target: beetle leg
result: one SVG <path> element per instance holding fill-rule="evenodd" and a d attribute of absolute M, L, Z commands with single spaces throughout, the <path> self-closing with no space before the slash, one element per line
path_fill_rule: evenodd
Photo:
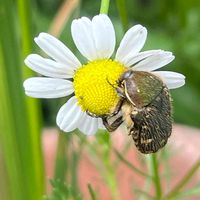
<path fill-rule="evenodd" d="M 90 116 L 93 117 L 98 118 L 99 116 L 95 114 L 90 112 L 87 110 L 86 109 L 86 113 Z"/>
<path fill-rule="evenodd" d="M 104 116 L 109 118 L 114 116 L 118 114 L 121 109 L 123 103 L 123 99 L 120 99 L 115 107 L 112 109 L 111 109 L 110 113 L 112 114 L 106 115 Z"/>
<path fill-rule="evenodd" d="M 110 124 L 109 125 L 108 118 L 109 117 L 106 117 L 102 118 L 104 126 L 106 127 L 109 132 L 113 132 L 114 131 L 121 125 L 123 121 L 123 117 L 121 116 L 119 117 L 115 120 L 115 121 Z"/>

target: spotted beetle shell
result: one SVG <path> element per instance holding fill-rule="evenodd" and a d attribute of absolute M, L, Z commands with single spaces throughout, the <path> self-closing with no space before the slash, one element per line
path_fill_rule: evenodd
<path fill-rule="evenodd" d="M 154 75 L 148 72 L 140 72 L 129 70 L 122 75 L 121 79 L 121 83 L 124 88 L 125 97 L 134 111 L 130 114 L 133 124 L 129 129 L 130 134 L 131 134 L 136 146 L 140 152 L 147 154 L 157 152 L 160 148 L 164 147 L 168 139 L 171 134 L 172 128 L 172 116 L 171 99 L 170 94 L 168 89 L 161 79 Z"/>
<path fill-rule="evenodd" d="M 136 146 L 140 152 L 147 154 L 148 153 L 152 153 L 157 152 L 160 148 L 164 147 L 167 142 L 167 141 L 171 134 L 172 128 L 171 105 L 170 97 L 168 89 L 165 86 L 160 93 L 148 106 L 144 107 L 137 112 L 136 114 L 132 114 L 131 117 L 134 123 L 130 130 L 130 134 L 131 134 Z"/>

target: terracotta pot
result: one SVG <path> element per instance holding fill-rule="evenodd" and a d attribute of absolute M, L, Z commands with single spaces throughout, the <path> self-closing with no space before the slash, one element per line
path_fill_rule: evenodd
<path fill-rule="evenodd" d="M 171 173 L 171 177 L 170 188 L 174 187 L 181 179 L 198 159 L 200 159 L 200 130 L 181 125 L 174 125 L 172 134 L 166 147 L 169 151 L 169 166 Z M 90 199 L 87 186 L 89 182 L 96 192 L 100 195 L 100 199 L 107 200 L 112 199 L 110 191 L 99 170 L 95 165 L 92 157 L 87 150 L 83 150 L 78 170 L 78 175 L 79 185 L 85 199 Z M 138 198 L 133 189 L 134 187 L 143 190 L 145 181 L 145 179 L 127 167 L 124 163 L 121 162 L 116 168 L 117 183 L 119 195 L 119 199 L 133 200 Z M 140 154 L 136 149 L 130 137 L 122 131 L 118 131 L 112 134 L 112 140 L 114 147 L 120 152 L 127 143 L 128 142 L 132 143 L 129 149 L 124 156 L 128 161 L 141 170 L 148 172 L 143 162 L 145 155 Z M 43 136 L 43 141 L 45 161 L 48 192 L 52 189 L 47 181 L 53 177 L 53 172 L 55 161 L 55 156 L 58 133 L 56 129 L 45 129 Z M 160 173 L 163 178 L 161 178 L 163 188 L 165 188 L 165 194 L 166 192 L 166 179 L 163 175 L 167 173 L 164 171 L 166 163 L 161 158 L 160 165 Z M 188 189 L 190 188 L 200 181 L 200 171 L 198 171 L 184 189 Z M 95 141 L 95 136 L 88 137 L 89 142 Z M 187 199 L 200 199 L 200 195 L 199 197 L 191 197 Z M 113 163 L 117 156 L 113 154 Z M 152 185 L 151 187 L 151 193 L 154 193 Z M 77 137 L 73 137 L 73 140 L 77 140 Z"/>

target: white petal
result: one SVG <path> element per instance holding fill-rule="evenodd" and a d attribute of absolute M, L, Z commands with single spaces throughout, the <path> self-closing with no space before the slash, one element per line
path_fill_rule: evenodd
<path fill-rule="evenodd" d="M 53 60 L 41 57 L 40 55 L 34 54 L 30 54 L 24 61 L 27 66 L 36 72 L 42 74 L 42 75 L 51 77 L 56 78 L 72 78 L 74 74 L 74 69 L 61 63 L 56 62 Z"/>
<path fill-rule="evenodd" d="M 176 72 L 164 71 L 157 71 L 155 72 L 151 72 L 154 74 L 158 76 L 162 79 L 169 89 L 173 89 L 183 86 L 185 83 L 185 76 L 181 74 Z"/>
<path fill-rule="evenodd" d="M 104 14 L 102 14 L 95 16 L 92 20 L 92 27 L 93 35 L 95 43 L 96 50 L 98 58 L 110 58 L 114 50 L 115 46 L 115 33 L 113 25 L 111 21 L 108 16 Z"/>
<path fill-rule="evenodd" d="M 61 63 L 65 64 L 67 67 L 71 67 L 75 69 L 82 65 L 81 64 L 74 54 L 60 41 L 56 38 L 46 33 L 40 33 L 39 36 L 34 39 L 37 44 L 45 53 L 58 62 Z"/>
<path fill-rule="evenodd" d="M 142 60 L 146 59 L 148 57 L 156 54 L 160 52 L 164 52 L 161 50 L 147 50 L 149 51 L 140 52 L 134 55 L 135 56 L 129 55 L 131 57 L 127 57 L 123 60 L 123 64 L 127 67 L 130 67 L 135 64 Z"/>
<path fill-rule="evenodd" d="M 78 127 L 82 133 L 83 132 L 86 135 L 92 135 L 96 133 L 98 128 L 98 118 L 94 118 L 85 113 L 84 114 L 84 115 L 81 122 L 80 122 Z"/>
<path fill-rule="evenodd" d="M 80 106 L 77 105 L 77 101 L 75 97 L 75 96 L 71 98 L 60 108 L 60 109 L 57 115 L 56 121 L 58 126 L 60 127 L 60 129 L 66 132 L 70 132 L 77 128 L 83 116 L 83 111 L 82 111 Z"/>
<path fill-rule="evenodd" d="M 101 129 L 106 129 L 101 118 L 98 118 L 98 128 Z"/>
<path fill-rule="evenodd" d="M 95 44 L 92 33 L 92 23 L 90 19 L 85 17 L 81 17 L 83 18 L 77 19 L 72 21 L 71 31 L 74 42 L 76 46 L 82 55 L 86 57 L 89 60 L 95 60 L 97 57 L 95 46 Z"/>
<path fill-rule="evenodd" d="M 160 68 L 166 65 L 176 58 L 171 54 L 173 53 L 166 51 L 162 51 L 157 53 L 156 53 L 148 57 L 137 64 L 133 66 L 134 71 L 135 70 L 142 71 L 152 71 Z"/>
<path fill-rule="evenodd" d="M 116 54 L 116 60 L 120 61 L 120 62 L 124 63 L 124 61 L 128 58 L 132 57 L 142 49 L 145 43 L 147 35 L 147 31 L 146 28 L 140 25 L 136 25 L 129 29 L 125 34 L 121 42 Z"/>
<path fill-rule="evenodd" d="M 24 81 L 24 86 L 26 95 L 29 96 L 37 98 L 57 98 L 66 96 L 72 94 L 74 91 L 72 82 L 68 80 L 58 79 L 54 78 L 50 78 L 34 77 L 35 78 L 30 78 Z"/>

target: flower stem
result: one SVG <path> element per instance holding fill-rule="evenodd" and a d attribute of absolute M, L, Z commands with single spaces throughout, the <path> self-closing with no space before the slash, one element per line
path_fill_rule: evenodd
<path fill-rule="evenodd" d="M 100 13 L 103 14 L 108 14 L 108 12 L 110 0 L 101 0 Z"/>
<path fill-rule="evenodd" d="M 160 180 L 159 171 L 159 165 L 157 159 L 156 154 L 151 154 L 153 155 L 150 155 L 152 170 L 153 181 L 154 183 L 156 194 L 156 198 L 154 199 L 158 200 L 161 200 L 162 196 L 162 189 Z"/>
<path fill-rule="evenodd" d="M 57 179 L 63 182 L 65 181 L 67 168 L 66 151 L 66 135 L 63 133 L 59 133 L 58 138 L 57 150 L 56 161 L 55 169 L 54 173 L 54 177 L 55 181 Z"/>
<path fill-rule="evenodd" d="M 188 172 L 177 185 L 176 185 L 174 189 L 172 189 L 172 191 L 167 194 L 164 198 L 166 200 L 170 199 L 174 199 L 179 192 L 188 182 L 197 171 L 200 167 L 200 159 L 197 160 L 197 161 L 191 168 Z"/>
<path fill-rule="evenodd" d="M 103 157 L 104 164 L 106 169 L 105 174 L 106 181 L 109 186 L 109 187 L 111 191 L 111 195 L 113 200 L 119 200 L 119 193 L 117 185 L 116 174 L 116 170 L 115 172 L 114 167 L 111 160 L 110 155 L 108 158 L 106 155 L 104 159 Z"/>
<path fill-rule="evenodd" d="M 151 178 L 153 178 L 151 176 L 142 171 L 136 167 L 134 165 L 124 158 L 122 154 L 121 155 L 117 149 L 114 149 L 114 151 L 119 160 L 123 163 L 128 167 L 134 171 L 135 172 L 144 177 Z"/>
<path fill-rule="evenodd" d="M 116 3 L 119 15 L 120 16 L 123 28 L 123 31 L 126 32 L 128 28 L 128 16 L 126 6 L 126 0 L 116 0 Z"/>

